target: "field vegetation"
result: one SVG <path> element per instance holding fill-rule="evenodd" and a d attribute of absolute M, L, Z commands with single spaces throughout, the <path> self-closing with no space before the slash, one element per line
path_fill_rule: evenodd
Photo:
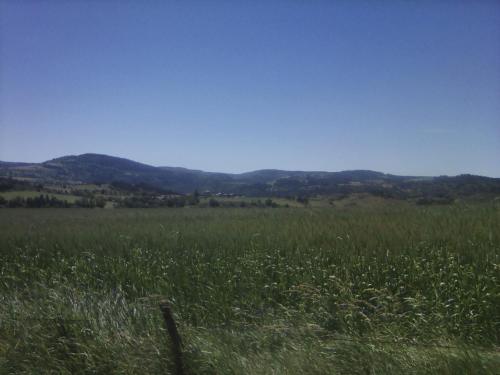
<path fill-rule="evenodd" d="M 166 298 L 171 303 L 182 339 L 186 373 L 196 374 L 497 374 L 500 366 L 500 210 L 495 204 L 432 206 L 388 205 L 331 205 L 323 207 L 279 208 L 205 208 L 193 207 L 162 209 L 0 209 L 0 374 L 174 374 L 173 359 L 158 303 Z"/>

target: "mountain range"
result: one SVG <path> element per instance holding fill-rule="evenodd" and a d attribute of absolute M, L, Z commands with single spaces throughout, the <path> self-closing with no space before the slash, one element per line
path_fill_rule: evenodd
<path fill-rule="evenodd" d="M 208 172 L 176 167 L 157 167 L 122 158 L 105 155 L 86 153 L 88 154 L 65 156 L 39 163 L 0 162 L 0 177 L 19 179 L 34 183 L 49 184 L 83 184 L 94 183 L 98 184 L 121 183 L 147 186 L 182 193 L 191 193 L 195 190 L 227 193 L 251 196 L 308 196 L 326 194 L 370 193 L 390 198 L 433 197 L 455 197 L 479 195 L 493 197 L 500 195 L 500 178 L 493 178 L 471 175 L 429 177 L 415 176 L 400 176 L 367 170 L 354 170 L 335 172 L 311 171 L 290 171 L 271 169 L 266 169 L 237 174 Z"/>

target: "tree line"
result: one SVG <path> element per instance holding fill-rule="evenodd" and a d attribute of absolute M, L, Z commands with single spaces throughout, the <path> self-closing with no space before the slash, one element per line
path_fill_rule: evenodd
<path fill-rule="evenodd" d="M 96 207 L 101 208 L 105 207 L 106 201 L 100 197 L 94 198 L 83 197 L 72 202 L 66 200 L 62 200 L 46 194 L 40 194 L 39 196 L 31 197 L 22 197 L 18 196 L 8 200 L 1 196 L 0 197 L 0 207 L 17 208 L 69 208 L 73 207 L 92 208 Z"/>

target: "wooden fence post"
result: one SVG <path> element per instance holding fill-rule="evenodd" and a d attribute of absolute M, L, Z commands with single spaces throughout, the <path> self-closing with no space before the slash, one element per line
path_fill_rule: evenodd
<path fill-rule="evenodd" d="M 182 357 L 182 342 L 175 323 L 170 305 L 167 301 L 160 302 L 160 310 L 162 311 L 168 333 L 170 337 L 172 345 L 172 352 L 174 356 L 174 359 L 176 371 L 176 375 L 184 375 L 184 369 Z"/>

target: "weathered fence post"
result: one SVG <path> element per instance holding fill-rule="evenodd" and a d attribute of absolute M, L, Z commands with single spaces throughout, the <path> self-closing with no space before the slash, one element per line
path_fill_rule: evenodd
<path fill-rule="evenodd" d="M 171 340 L 172 346 L 172 352 L 174 356 L 174 359 L 176 371 L 176 375 L 184 375 L 184 369 L 182 357 L 182 344 L 180 336 L 177 329 L 170 305 L 167 300 L 160 303 L 160 310 L 162 311 L 166 326 Z"/>

